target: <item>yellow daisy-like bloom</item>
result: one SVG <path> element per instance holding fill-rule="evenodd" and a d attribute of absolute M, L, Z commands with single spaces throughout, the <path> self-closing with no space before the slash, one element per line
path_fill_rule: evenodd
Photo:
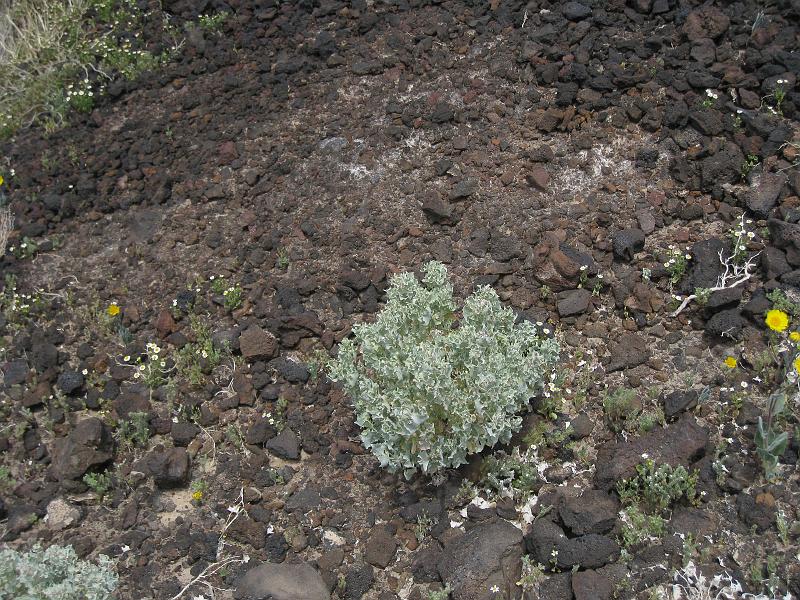
<path fill-rule="evenodd" d="M 120 307 L 115 303 L 113 303 L 108 306 L 107 310 L 107 314 L 112 317 L 118 315 L 120 312 Z"/>
<path fill-rule="evenodd" d="M 192 499 L 198 502 L 202 500 L 203 495 L 202 491 L 199 491 L 199 490 L 192 493 Z"/>
<path fill-rule="evenodd" d="M 770 329 L 777 332 L 782 332 L 788 327 L 789 321 L 788 315 L 784 312 L 778 309 L 772 309 L 766 313 L 765 322 Z"/>
<path fill-rule="evenodd" d="M 799 375 L 800 373 L 800 356 L 799 356 L 793 361 L 793 365 L 795 370 Z"/>
<path fill-rule="evenodd" d="M 737 360 L 734 356 L 729 356 L 724 360 L 724 364 L 728 367 L 732 369 L 736 367 L 737 365 Z"/>
<path fill-rule="evenodd" d="M 800 342 L 800 332 L 798 331 L 794 331 L 789 334 L 789 339 L 794 342 Z"/>
<path fill-rule="evenodd" d="M 2 175 L 0 175 L 0 185 L 2 185 L 4 183 L 4 179 Z"/>

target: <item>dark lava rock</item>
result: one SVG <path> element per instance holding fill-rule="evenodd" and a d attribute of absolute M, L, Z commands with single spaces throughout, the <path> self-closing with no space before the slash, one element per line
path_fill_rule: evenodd
<path fill-rule="evenodd" d="M 276 436 L 278 432 L 276 428 L 273 424 L 270 424 L 267 418 L 261 418 L 250 426 L 245 437 L 246 444 L 259 445 L 263 444 L 268 440 Z"/>
<path fill-rule="evenodd" d="M 432 122 L 439 124 L 448 122 L 453 120 L 455 115 L 453 107 L 449 104 L 445 102 L 440 102 L 435 106 L 430 118 Z"/>
<path fill-rule="evenodd" d="M 735 307 L 740 303 L 743 293 L 743 287 L 739 286 L 734 288 L 728 288 L 712 292 L 704 308 L 707 312 L 712 313 L 721 310 Z"/>
<path fill-rule="evenodd" d="M 151 452 L 142 459 L 142 466 L 146 469 L 145 472 L 152 476 L 157 486 L 163 489 L 181 486 L 188 481 L 190 470 L 190 459 L 186 448 L 177 447 L 164 450 L 155 450 Z"/>
<path fill-rule="evenodd" d="M 559 515 L 566 528 L 570 530 L 573 535 L 581 535 L 590 533 L 601 534 L 606 533 L 614 527 L 619 509 L 619 501 L 604 491 L 598 490 L 588 490 L 578 497 L 569 497 L 565 499 L 559 509 Z"/>
<path fill-rule="evenodd" d="M 368 563 L 378 568 L 385 569 L 392 563 L 398 546 L 398 542 L 392 534 L 387 531 L 385 527 L 376 527 L 371 534 L 363 548 L 364 556 L 364 560 Z"/>
<path fill-rule="evenodd" d="M 284 533 L 272 533 L 266 535 L 264 538 L 264 550 L 269 561 L 277 563 L 281 562 L 284 560 L 289 549 L 289 545 L 285 537 Z"/>
<path fill-rule="evenodd" d="M 193 423 L 185 422 L 180 422 L 172 425 L 170 433 L 176 446 L 185 447 L 196 437 L 200 430 L 198 426 Z"/>
<path fill-rule="evenodd" d="M 785 253 L 777 248 L 767 247 L 762 250 L 760 258 L 761 266 L 765 272 L 765 277 L 767 280 L 779 278 L 783 275 L 792 271 L 792 267 L 788 263 Z"/>
<path fill-rule="evenodd" d="M 728 244 L 717 238 L 712 238 L 695 243 L 691 248 L 691 261 L 689 261 L 689 270 L 687 278 L 687 290 L 693 291 L 697 288 L 710 288 L 716 286 L 718 278 L 721 273 L 721 263 L 719 257 L 719 252 L 727 252 Z"/>
<path fill-rule="evenodd" d="M 592 13 L 591 9 L 587 6 L 578 2 L 571 1 L 566 3 L 562 7 L 562 13 L 564 17 L 572 21 L 578 21 L 589 17 Z"/>
<path fill-rule="evenodd" d="M 736 503 L 738 515 L 748 527 L 755 527 L 758 533 L 762 533 L 771 528 L 772 524 L 775 520 L 776 510 L 774 503 L 758 502 L 759 498 L 743 491 L 737 496 Z"/>
<path fill-rule="evenodd" d="M 612 236 L 612 242 L 614 255 L 621 260 L 628 261 L 633 260 L 635 253 L 640 251 L 644 248 L 645 238 L 645 233 L 641 230 L 636 228 L 632 228 L 616 232 Z"/>
<path fill-rule="evenodd" d="M 782 189 L 785 183 L 786 179 L 785 175 L 781 173 L 764 173 L 759 178 L 757 183 L 746 195 L 746 202 L 747 208 L 751 211 L 759 218 L 765 219 L 777 204 Z"/>
<path fill-rule="evenodd" d="M 440 581 L 437 566 L 442 556 L 442 552 L 438 546 L 428 546 L 417 551 L 416 556 L 412 564 L 411 569 L 416 583 L 424 583 Z"/>
<path fill-rule="evenodd" d="M 678 421 L 664 428 L 655 429 L 639 437 L 625 441 L 621 440 L 607 443 L 599 448 L 596 463 L 595 484 L 599 489 L 610 490 L 619 480 L 635 476 L 635 466 L 642 462 L 642 454 L 646 453 L 658 464 L 668 463 L 672 466 L 682 465 L 687 467 L 704 454 L 708 438 L 708 432 L 698 425 L 692 416 L 685 416 Z"/>
<path fill-rule="evenodd" d="M 704 191 L 710 191 L 715 187 L 727 183 L 734 183 L 738 182 L 741 176 L 741 166 L 744 161 L 744 155 L 738 146 L 731 142 L 726 142 L 720 150 L 714 154 L 702 160 L 701 165 L 701 175 L 702 187 Z"/>
<path fill-rule="evenodd" d="M 286 358 L 281 357 L 270 361 L 269 365 L 276 370 L 280 377 L 290 383 L 304 383 L 308 381 L 310 373 L 307 367 L 304 363 Z"/>
<path fill-rule="evenodd" d="M 556 573 L 548 576 L 541 583 L 539 589 L 541 599 L 554 600 L 573 600 L 573 592 L 571 584 L 572 575 L 569 571 L 564 573 Z"/>
<path fill-rule="evenodd" d="M 306 487 L 297 491 L 290 496 L 286 502 L 285 507 L 288 512 L 300 511 L 304 514 L 319 507 L 322 501 L 321 496 L 319 491 L 313 487 Z"/>
<path fill-rule="evenodd" d="M 586 568 L 595 568 L 600 567 L 614 560 L 619 554 L 619 546 L 615 541 L 605 536 L 594 534 L 588 534 L 573 538 L 567 538 L 561 528 L 554 523 L 545 519 L 539 519 L 534 521 L 525 537 L 526 547 L 531 555 L 539 562 L 548 565 L 552 558 L 556 557 L 558 569 L 569 569 L 576 565 Z"/>
<path fill-rule="evenodd" d="M 474 178 L 464 178 L 458 182 L 450 193 L 449 198 L 452 201 L 462 200 L 474 194 L 478 188 L 478 180 Z"/>
<path fill-rule="evenodd" d="M 792 223 L 775 219 L 769 219 L 767 223 L 769 229 L 771 242 L 774 247 L 785 250 L 788 263 L 793 266 L 800 266 L 800 224 Z"/>
<path fill-rule="evenodd" d="M 67 395 L 70 395 L 80 390 L 83 386 L 85 382 L 84 376 L 81 372 L 75 371 L 67 371 L 59 375 L 57 382 L 58 388 Z"/>
<path fill-rule="evenodd" d="M 714 337 L 734 339 L 739 339 L 742 331 L 747 322 L 741 314 L 739 308 L 726 310 L 716 313 L 706 322 L 704 330 L 707 335 Z"/>
<path fill-rule="evenodd" d="M 13 360 L 4 364 L 3 369 L 4 381 L 5 385 L 9 386 L 21 384 L 26 381 L 29 370 L 28 363 L 24 360 Z"/>
<path fill-rule="evenodd" d="M 702 5 L 704 6 L 691 11 L 687 16 L 683 26 L 683 32 L 689 41 L 696 41 L 706 38 L 713 39 L 717 38 L 727 31 L 730 25 L 730 19 L 717 7 L 713 5 Z"/>
<path fill-rule="evenodd" d="M 707 109 L 698 109 L 692 111 L 689 116 L 689 123 L 697 130 L 704 135 L 711 136 L 719 135 L 724 129 L 724 124 L 721 116 L 718 111 Z"/>
<path fill-rule="evenodd" d="M 615 586 L 609 579 L 597 571 L 591 570 L 585 570 L 573 574 L 571 582 L 575 600 L 612 600 L 615 596 Z"/>
<path fill-rule="evenodd" d="M 557 309 L 560 317 L 565 317 L 580 314 L 584 312 L 588 309 L 592 296 L 591 292 L 583 288 L 561 293 L 557 302 Z"/>
<path fill-rule="evenodd" d="M 434 192 L 426 195 L 422 202 L 422 209 L 429 221 L 434 224 L 451 225 L 457 224 L 458 220 L 454 215 L 454 207 L 444 200 L 439 194 Z"/>
<path fill-rule="evenodd" d="M 367 564 L 352 567 L 347 573 L 345 577 L 346 588 L 344 596 L 346 600 L 360 600 L 364 594 L 368 592 L 372 586 L 375 580 L 373 567 Z"/>
<path fill-rule="evenodd" d="M 650 357 L 650 349 L 649 345 L 644 337 L 637 334 L 627 333 L 621 336 L 620 340 L 612 345 L 611 354 L 606 363 L 606 371 L 611 372 L 637 366 L 646 362 Z"/>
<path fill-rule="evenodd" d="M 243 575 L 236 583 L 234 594 L 235 600 L 330 600 L 330 593 L 321 576 L 314 568 L 305 563 L 295 564 L 279 564 L 265 563 L 252 568 Z"/>
<path fill-rule="evenodd" d="M 79 422 L 66 438 L 57 438 L 54 443 L 53 458 L 51 467 L 54 477 L 59 481 L 80 479 L 90 468 L 101 466 L 112 459 L 113 439 L 111 432 L 103 422 L 93 416 Z"/>
<path fill-rule="evenodd" d="M 291 429 L 287 427 L 276 436 L 268 441 L 265 447 L 277 457 L 290 460 L 298 460 L 300 457 L 300 439 Z"/>
<path fill-rule="evenodd" d="M 513 597 L 521 571 L 522 545 L 523 536 L 519 529 L 504 521 L 499 521 L 478 525 L 461 535 L 448 539 L 443 550 L 443 555 L 438 564 L 438 570 L 442 581 L 451 587 L 453 600 L 469 600 L 485 598 L 489 589 L 496 585 L 500 590 L 499 597 Z"/>
<path fill-rule="evenodd" d="M 259 359 L 271 359 L 278 355 L 278 341 L 275 337 L 258 326 L 254 325 L 241 333 L 238 341 L 242 355 L 246 359 L 250 360 Z"/>
<path fill-rule="evenodd" d="M 664 396 L 663 401 L 663 408 L 665 417 L 670 421 L 681 412 L 694 408 L 697 404 L 698 396 L 698 392 L 694 390 L 690 390 L 684 391 L 678 390 Z"/>

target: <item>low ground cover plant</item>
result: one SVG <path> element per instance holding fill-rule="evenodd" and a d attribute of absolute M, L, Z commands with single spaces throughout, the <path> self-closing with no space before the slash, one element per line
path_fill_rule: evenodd
<path fill-rule="evenodd" d="M 26 553 L 8 549 L 0 551 L 0 597 L 18 600 L 40 600 L 44 599 L 75 600 L 108 600 L 116 588 L 118 577 L 111 568 L 111 560 L 101 555 L 97 565 L 89 561 L 80 560 L 71 546 L 53 545 L 45 549 L 36 546 Z"/>
<path fill-rule="evenodd" d="M 424 265 L 422 283 L 411 272 L 393 276 L 387 294 L 387 304 L 374 323 L 354 326 L 353 337 L 340 343 L 338 358 L 329 365 L 329 377 L 341 384 L 352 399 L 364 444 L 392 471 L 402 470 L 408 478 L 418 469 L 427 474 L 465 463 L 467 455 L 508 440 L 522 426 L 519 413 L 542 388 L 558 356 L 558 342 L 544 336 L 541 329 L 527 320 L 516 324 L 513 310 L 503 306 L 494 291 L 487 286 L 477 288 L 458 312 L 446 268 L 436 261 Z"/>

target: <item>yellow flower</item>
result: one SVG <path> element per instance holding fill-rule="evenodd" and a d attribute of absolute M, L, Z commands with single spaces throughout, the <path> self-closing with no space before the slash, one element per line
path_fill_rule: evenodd
<path fill-rule="evenodd" d="M 108 306 L 107 310 L 107 314 L 112 317 L 118 315 L 120 312 L 120 307 L 115 303 L 113 303 Z"/>
<path fill-rule="evenodd" d="M 737 364 L 737 362 L 736 358 L 732 356 L 728 356 L 724 361 L 724 364 L 731 369 L 736 368 Z"/>
<path fill-rule="evenodd" d="M 800 340 L 800 331 L 794 331 L 789 334 L 789 336 L 790 340 L 794 342 L 799 342 Z"/>
<path fill-rule="evenodd" d="M 198 502 L 202 500 L 203 495 L 202 491 L 199 491 L 199 490 L 192 493 L 192 499 Z"/>
<path fill-rule="evenodd" d="M 773 309 L 766 312 L 765 324 L 772 330 L 778 332 L 782 332 L 788 327 L 789 321 L 788 315 L 784 312 L 778 309 Z"/>
<path fill-rule="evenodd" d="M 4 179 L 2 175 L 0 175 L 0 185 L 2 185 L 4 183 Z"/>
<path fill-rule="evenodd" d="M 793 361 L 793 365 L 795 370 L 799 375 L 800 373 L 800 356 L 799 356 Z"/>

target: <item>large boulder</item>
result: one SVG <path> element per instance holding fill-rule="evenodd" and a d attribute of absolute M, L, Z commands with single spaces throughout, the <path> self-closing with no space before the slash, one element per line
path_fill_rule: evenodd
<path fill-rule="evenodd" d="M 54 443 L 53 457 L 51 471 L 55 478 L 61 482 L 80 479 L 91 469 L 103 465 L 112 459 L 113 439 L 110 429 L 99 419 L 94 417 L 90 417 L 79 422 L 71 432 L 64 438 L 56 439 Z"/>
<path fill-rule="evenodd" d="M 264 563 L 251 569 L 238 580 L 233 597 L 237 600 L 330 600 L 330 594 L 324 581 L 318 572 L 308 564 Z"/>
<path fill-rule="evenodd" d="M 453 600 L 493 600 L 499 597 L 506 598 L 519 598 L 521 593 L 516 583 L 520 579 L 523 548 L 523 536 L 521 531 L 514 526 L 504 521 L 497 521 L 476 526 L 465 533 L 447 541 L 441 558 L 438 564 L 439 575 L 444 583 L 450 586 Z M 490 591 L 495 586 L 501 591 L 497 593 Z"/>
<path fill-rule="evenodd" d="M 595 484 L 599 489 L 610 490 L 620 480 L 628 478 L 636 474 L 636 466 L 643 461 L 643 454 L 650 457 L 658 464 L 668 463 L 672 466 L 682 465 L 687 467 L 702 456 L 709 439 L 707 431 L 699 425 L 693 417 L 687 415 L 675 423 L 664 428 L 658 428 L 634 439 L 608 443 L 599 449 L 596 463 Z"/>

